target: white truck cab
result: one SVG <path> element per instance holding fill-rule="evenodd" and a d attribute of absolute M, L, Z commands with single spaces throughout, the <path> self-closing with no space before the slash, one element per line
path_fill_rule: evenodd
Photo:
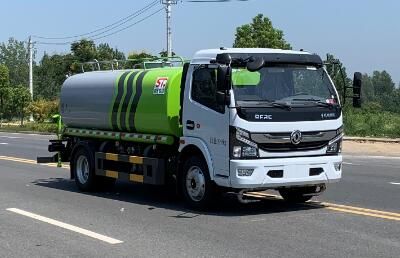
<path fill-rule="evenodd" d="M 286 200 L 299 202 L 305 201 L 325 190 L 325 184 L 338 182 L 342 175 L 342 159 L 341 150 L 343 134 L 342 110 L 338 93 L 319 56 L 307 52 L 270 49 L 230 49 L 223 48 L 198 51 L 189 66 L 185 84 L 182 123 L 184 127 L 179 149 L 182 153 L 189 145 L 200 150 L 208 169 L 209 178 L 216 186 L 245 191 L 254 191 L 268 189 L 277 189 Z M 199 201 L 206 194 L 208 177 L 199 165 L 194 164 L 191 168 L 186 168 L 186 191 L 189 198 Z"/>

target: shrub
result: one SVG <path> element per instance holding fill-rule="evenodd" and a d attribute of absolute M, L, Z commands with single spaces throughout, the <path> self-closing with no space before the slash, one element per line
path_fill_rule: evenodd
<path fill-rule="evenodd" d="M 44 122 L 45 120 L 49 118 L 53 115 L 59 113 L 59 100 L 53 100 L 51 101 L 40 99 L 31 103 L 29 110 L 33 115 L 35 120 L 36 121 L 40 123 Z"/>

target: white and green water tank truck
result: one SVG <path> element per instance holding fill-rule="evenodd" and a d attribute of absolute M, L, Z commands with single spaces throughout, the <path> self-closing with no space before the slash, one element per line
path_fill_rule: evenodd
<path fill-rule="evenodd" d="M 181 66 L 141 69 L 86 72 L 69 77 L 62 86 L 60 107 L 64 128 L 60 139 L 51 141 L 49 152 L 58 152 L 61 161 L 70 163 L 71 175 L 80 190 L 87 191 L 112 184 L 118 179 L 146 184 L 161 185 L 174 181 L 180 193 L 188 204 L 195 208 L 206 208 L 215 197 L 216 192 L 226 191 L 237 192 L 239 196 L 248 191 L 278 190 L 284 199 L 291 202 L 304 202 L 324 191 L 327 184 L 339 181 L 342 175 L 342 162 L 341 149 L 343 134 L 342 109 L 338 93 L 319 56 L 302 51 L 291 51 L 271 49 L 232 49 L 222 48 L 198 51 L 190 62 Z M 353 106 L 360 107 L 361 74 L 356 72 L 353 87 Z M 51 159 L 38 158 L 38 162 L 45 162 Z"/>

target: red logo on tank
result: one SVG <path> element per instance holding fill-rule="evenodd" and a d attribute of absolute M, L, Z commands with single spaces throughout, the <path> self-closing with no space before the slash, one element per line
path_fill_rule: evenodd
<path fill-rule="evenodd" d="M 168 77 L 158 77 L 155 84 L 153 91 L 153 95 L 161 95 L 165 94 L 166 86 L 167 88 Z"/>

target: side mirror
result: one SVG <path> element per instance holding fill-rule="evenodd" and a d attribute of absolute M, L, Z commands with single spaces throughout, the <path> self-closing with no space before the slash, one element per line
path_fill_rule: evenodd
<path fill-rule="evenodd" d="M 222 107 L 230 105 L 230 96 L 224 92 L 218 91 L 217 92 L 216 99 L 218 106 L 221 106 Z"/>
<path fill-rule="evenodd" d="M 230 55 L 226 53 L 222 53 L 224 54 L 218 54 L 216 57 L 216 63 L 224 65 L 229 65 L 231 63 L 232 59 Z"/>
<path fill-rule="evenodd" d="M 362 79 L 362 75 L 360 72 L 356 72 L 354 75 L 353 84 L 353 107 L 356 108 L 360 108 L 361 106 L 361 97 Z"/>
<path fill-rule="evenodd" d="M 231 84 L 231 68 L 227 66 L 219 66 L 217 72 L 217 91 L 225 92 L 229 90 L 230 90 Z"/>

